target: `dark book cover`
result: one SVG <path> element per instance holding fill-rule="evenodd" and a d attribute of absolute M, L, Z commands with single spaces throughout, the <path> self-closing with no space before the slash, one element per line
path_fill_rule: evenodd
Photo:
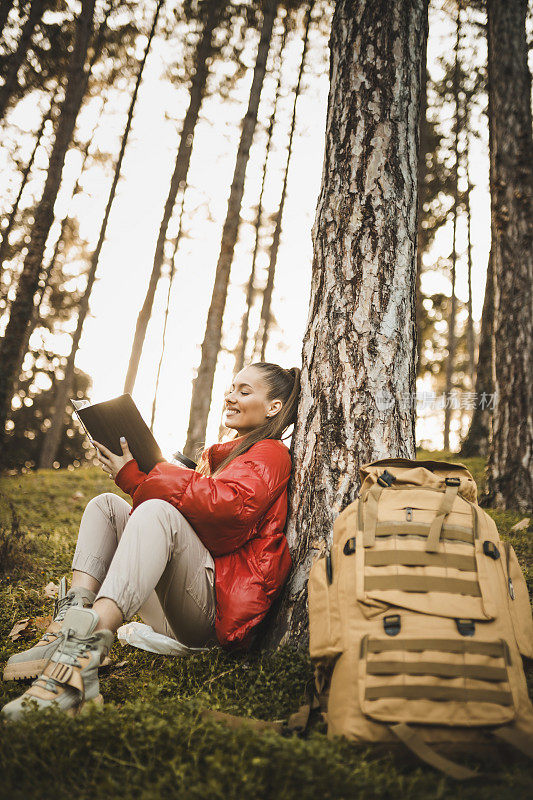
<path fill-rule="evenodd" d="M 152 433 L 142 417 L 133 400 L 129 394 L 124 394 L 116 398 L 95 404 L 89 404 L 85 401 L 70 400 L 76 413 L 91 440 L 95 440 L 104 445 L 115 454 L 122 455 L 120 437 L 125 436 L 129 448 L 141 471 L 149 473 L 157 463 L 166 461 Z"/>

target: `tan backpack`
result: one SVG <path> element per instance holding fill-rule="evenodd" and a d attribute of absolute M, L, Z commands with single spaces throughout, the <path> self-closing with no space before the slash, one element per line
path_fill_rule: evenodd
<path fill-rule="evenodd" d="M 315 681 L 328 725 L 328 736 L 341 735 L 358 742 L 393 742 L 399 739 L 424 760 L 458 780 L 479 774 L 446 759 L 436 751 L 441 746 L 487 743 L 487 733 L 494 734 L 533 758 L 533 709 L 528 696 L 521 655 L 533 658 L 533 625 L 527 587 L 512 546 L 501 540 L 494 521 L 478 506 L 476 484 L 464 465 L 440 462 L 387 459 L 362 467 L 360 498 L 348 506 L 335 520 L 332 547 L 312 565 L 308 586 L 310 633 L 310 654 L 315 667 Z"/>

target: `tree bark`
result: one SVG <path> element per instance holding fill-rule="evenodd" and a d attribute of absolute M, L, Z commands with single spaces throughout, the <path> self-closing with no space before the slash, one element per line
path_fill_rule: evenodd
<path fill-rule="evenodd" d="M 55 109 L 55 104 L 58 88 L 56 88 L 51 100 L 48 110 L 45 114 L 42 119 L 41 125 L 36 135 L 34 146 L 27 163 L 21 174 L 21 181 L 17 195 L 9 214 L 7 225 L 2 230 L 2 240 L 0 244 L 0 287 L 3 269 L 3 264 L 8 248 L 10 235 L 16 220 L 21 199 L 34 163 L 37 151 L 41 144 L 42 139 L 47 122 L 51 119 Z"/>
<path fill-rule="evenodd" d="M 198 45 L 195 61 L 195 72 L 192 78 L 189 105 L 183 123 L 178 151 L 156 245 L 152 270 L 144 302 L 138 316 L 124 388 L 124 393 L 132 393 L 134 387 L 147 329 L 151 315 L 157 286 L 164 262 L 164 248 L 171 219 L 180 185 L 186 181 L 191 157 L 195 129 L 205 92 L 209 69 L 208 61 L 213 51 L 213 33 L 219 22 L 225 4 L 218 0 L 212 0 L 208 6 L 206 19 L 202 35 Z"/>
<path fill-rule="evenodd" d="M 283 216 L 293 144 L 298 99 L 300 95 L 302 78 L 307 54 L 310 23 L 314 2 L 310 2 L 307 9 L 302 52 L 297 81 L 295 88 L 291 123 L 282 190 L 278 209 L 275 220 L 275 227 L 269 255 L 269 264 L 266 285 L 263 292 L 263 298 L 257 339 L 260 343 L 260 361 L 264 362 L 271 318 L 271 306 L 277 260 L 281 236 Z"/>
<path fill-rule="evenodd" d="M 424 316 L 423 297 L 421 283 L 421 276 L 423 267 L 421 243 L 421 229 L 423 218 L 424 187 L 427 168 L 426 163 L 426 157 L 428 152 L 429 142 L 427 118 L 427 38 L 428 30 L 425 34 L 425 48 L 421 68 L 421 94 L 420 117 L 419 146 L 417 220 L 417 260 L 416 283 L 416 325 L 417 359 L 416 369 L 417 375 L 420 373 L 422 348 L 424 344 L 422 333 Z M 428 22 L 428 0 L 425 0 L 425 12 L 426 26 Z"/>
<path fill-rule="evenodd" d="M 246 305 L 241 324 L 241 332 L 235 358 L 234 375 L 243 369 L 248 341 L 249 327 L 249 318 L 254 298 L 257 259 L 263 218 L 263 199 L 270 156 L 272 140 L 281 88 L 283 56 L 287 32 L 287 14 L 280 46 L 278 77 L 273 107 L 268 127 L 261 186 L 254 225 L 255 229 L 255 237 L 251 268 L 246 293 Z"/>
<path fill-rule="evenodd" d="M 307 640 L 306 583 L 311 561 L 331 540 L 333 522 L 338 513 L 356 498 L 360 484 L 358 471 L 362 464 L 384 457 L 415 457 L 414 409 L 411 399 L 415 389 L 416 337 L 415 303 L 420 76 L 426 26 L 424 0 L 400 0 L 392 5 L 385 0 L 340 0 L 336 5 L 331 34 L 331 82 L 327 117 L 325 163 L 314 231 L 314 251 L 309 318 L 304 340 L 299 411 L 292 443 L 293 467 L 287 533 L 294 566 L 266 641 L 268 647 L 289 641 L 305 647 Z"/>
<path fill-rule="evenodd" d="M 496 396 L 487 474 L 487 502 L 497 507 L 512 508 L 525 512 L 533 511 L 533 150 L 531 104 L 531 78 L 528 67 L 525 28 L 526 0 L 508 0 L 504 3 L 488 0 L 488 76 L 491 177 L 492 254 L 494 271 L 493 377 Z"/>
<path fill-rule="evenodd" d="M 54 409 L 51 426 L 45 435 L 39 461 L 39 468 L 52 468 L 63 434 L 65 410 L 74 375 L 75 359 L 78 350 L 84 323 L 89 309 L 90 297 L 94 283 L 100 255 L 105 239 L 108 223 L 120 176 L 122 164 L 131 127 L 136 103 L 144 69 L 155 32 L 159 16 L 164 0 L 158 0 L 143 57 L 140 63 L 131 99 L 120 149 L 115 166 L 113 179 L 110 189 L 97 244 L 92 256 L 88 274 L 86 289 L 80 304 L 76 329 L 73 336 L 71 350 L 69 354 L 65 371 L 65 376 L 57 388 L 54 400 Z"/>
<path fill-rule="evenodd" d="M 21 341 L 32 312 L 34 295 L 37 288 L 44 249 L 50 228 L 53 222 L 53 209 L 61 181 L 65 157 L 71 140 L 86 86 L 85 60 L 93 24 L 95 0 L 83 0 L 76 28 L 76 38 L 69 66 L 69 74 L 65 95 L 42 196 L 35 213 L 32 235 L 19 283 L 16 297 L 12 304 L 9 321 L 1 344 L 0 355 L 3 368 L 0 374 L 0 442 L 5 434 L 5 422 L 11 399 L 11 389 L 16 378 L 15 371 Z"/>
<path fill-rule="evenodd" d="M 3 85 L 0 88 L 0 121 L 4 117 L 14 91 L 17 85 L 17 74 L 27 54 L 35 28 L 45 9 L 47 4 L 42 0 L 31 0 L 28 15 L 23 25 L 20 37 L 15 52 L 10 55 L 7 59 Z"/>
<path fill-rule="evenodd" d="M 490 429 L 492 414 L 492 407 L 488 399 L 493 393 L 492 364 L 492 344 L 494 309 L 494 289 L 492 259 L 489 253 L 485 293 L 482 314 L 476 373 L 475 394 L 476 400 L 468 433 L 462 445 L 460 453 L 462 458 L 479 457 L 486 457 L 488 453 Z"/>
<path fill-rule="evenodd" d="M 450 429 L 452 413 L 450 395 L 453 383 L 453 377 L 456 349 L 456 278 L 457 256 L 457 227 L 459 208 L 459 135 L 460 124 L 459 79 L 459 53 L 461 33 L 461 5 L 458 3 L 456 25 L 455 62 L 453 84 L 453 89 L 455 109 L 454 160 L 454 191 L 453 214 L 453 227 L 451 265 L 451 287 L 450 310 L 448 321 L 448 334 L 445 382 L 444 431 L 444 451 L 450 450 Z"/>
<path fill-rule="evenodd" d="M 185 454 L 193 459 L 204 444 L 216 364 L 221 342 L 222 324 L 230 273 L 240 222 L 240 216 L 247 163 L 257 121 L 258 110 L 277 7 L 277 0 L 264 0 L 263 9 L 263 21 L 247 111 L 242 124 L 242 129 L 223 231 L 213 290 L 202 348 L 201 360 L 197 376 L 193 383 L 193 387 Z"/>

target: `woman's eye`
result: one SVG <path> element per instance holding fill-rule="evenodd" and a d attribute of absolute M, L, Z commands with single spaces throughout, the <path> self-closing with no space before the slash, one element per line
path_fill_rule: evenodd
<path fill-rule="evenodd" d="M 244 391 L 240 393 L 245 396 L 246 396 L 250 394 L 251 393 L 245 392 Z"/>

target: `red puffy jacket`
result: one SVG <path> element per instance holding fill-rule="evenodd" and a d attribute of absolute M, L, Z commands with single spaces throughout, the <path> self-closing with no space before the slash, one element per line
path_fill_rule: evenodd
<path fill-rule="evenodd" d="M 168 501 L 183 514 L 212 555 L 215 563 L 216 617 L 216 634 L 221 645 L 245 647 L 250 643 L 252 629 L 263 619 L 290 572 L 292 563 L 284 531 L 287 509 L 287 488 L 291 467 L 291 461 L 288 449 L 280 440 L 266 439 L 258 442 L 243 454 L 237 457 L 216 477 L 209 477 L 181 466 L 164 462 L 158 464 L 147 474 L 140 471 L 135 460 L 131 460 L 122 467 L 115 479 L 116 484 L 133 498 L 133 510 L 145 500 L 156 498 Z M 203 454 L 213 472 L 235 445 L 235 439 L 209 447 Z"/>

